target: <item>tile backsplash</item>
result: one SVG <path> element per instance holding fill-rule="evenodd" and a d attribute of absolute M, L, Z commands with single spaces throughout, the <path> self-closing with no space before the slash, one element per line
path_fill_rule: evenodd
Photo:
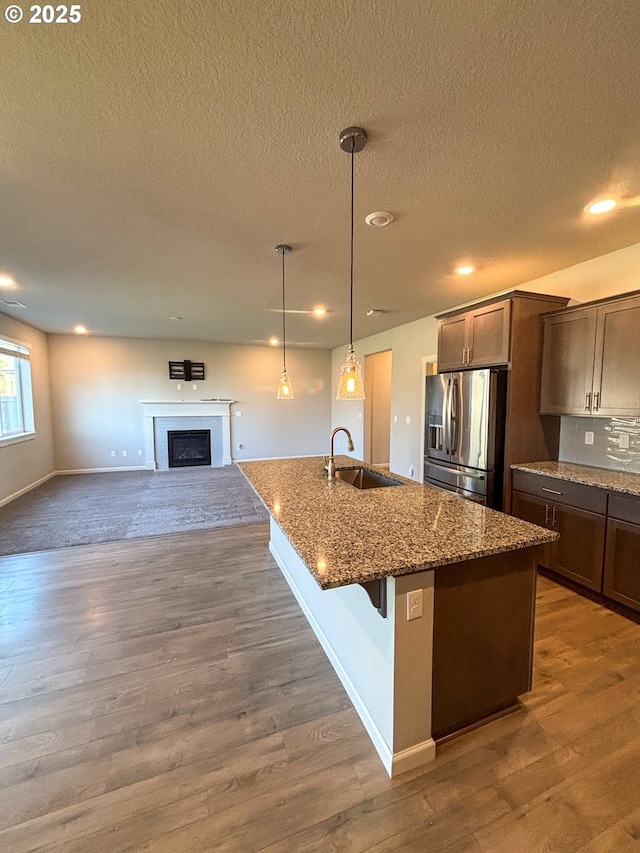
<path fill-rule="evenodd" d="M 569 462 L 614 470 L 636 473 L 640 473 L 640 418 L 601 418 L 569 417 L 561 417 L 559 461 Z M 593 433 L 593 444 L 585 444 L 585 433 Z M 629 447 L 624 446 L 628 440 Z"/>

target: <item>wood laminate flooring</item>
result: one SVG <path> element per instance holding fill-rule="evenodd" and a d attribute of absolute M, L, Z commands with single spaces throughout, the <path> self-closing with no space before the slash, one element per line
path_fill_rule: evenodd
<path fill-rule="evenodd" d="M 628 852 L 640 850 L 639 626 L 545 579 L 539 579 L 534 685 L 521 710 L 442 745 L 429 768 L 389 780 L 349 700 L 268 551 L 268 526 L 255 525 L 0 558 L 0 616 L 3 620 L 0 725 L 0 850 L 15 853 L 118 853 L 122 851 L 248 853 L 339 853 L 425 851 L 432 853 Z"/>

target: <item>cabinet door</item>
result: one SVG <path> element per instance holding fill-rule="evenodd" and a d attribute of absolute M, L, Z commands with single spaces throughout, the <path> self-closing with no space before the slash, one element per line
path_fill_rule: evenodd
<path fill-rule="evenodd" d="M 514 490 L 512 494 L 511 514 L 517 517 L 542 527 L 548 527 L 551 516 L 551 504 L 543 499 L 520 491 Z M 538 564 L 543 566 L 549 568 L 550 564 L 550 545 L 545 545 L 539 549 Z"/>
<path fill-rule="evenodd" d="M 640 612 L 640 526 L 610 518 L 607 522 L 607 532 L 603 587 L 603 593 L 607 596 Z"/>
<path fill-rule="evenodd" d="M 604 516 L 560 504 L 553 504 L 551 528 L 560 534 L 560 539 L 551 545 L 551 562 L 549 568 L 590 589 L 600 592 L 602 587 L 605 531 L 606 522 Z"/>
<path fill-rule="evenodd" d="M 604 416 L 640 417 L 640 296 L 598 307 L 593 391 L 593 414 Z"/>
<path fill-rule="evenodd" d="M 439 321 L 438 334 L 438 372 L 460 369 L 465 366 L 464 357 L 466 346 L 466 334 L 467 314 L 462 314 Z"/>
<path fill-rule="evenodd" d="M 546 318 L 544 324 L 540 414 L 591 414 L 597 308 L 581 310 Z"/>
<path fill-rule="evenodd" d="M 510 358 L 510 334 L 511 304 L 509 299 L 504 301 L 492 304 L 468 312 L 468 324 L 467 345 L 469 349 L 467 363 L 474 367 L 492 366 L 508 363 Z"/>

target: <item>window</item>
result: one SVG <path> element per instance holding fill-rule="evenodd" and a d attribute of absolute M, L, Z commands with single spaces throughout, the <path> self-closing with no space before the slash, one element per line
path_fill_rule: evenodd
<path fill-rule="evenodd" d="M 0 337 L 0 441 L 20 437 L 34 432 L 33 405 L 30 362 L 30 347 Z"/>

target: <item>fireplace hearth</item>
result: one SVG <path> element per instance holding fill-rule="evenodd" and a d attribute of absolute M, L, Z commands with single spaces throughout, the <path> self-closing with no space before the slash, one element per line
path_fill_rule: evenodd
<path fill-rule="evenodd" d="M 168 430 L 167 434 L 168 448 L 168 468 L 200 466 L 211 466 L 211 445 L 210 430 Z"/>

